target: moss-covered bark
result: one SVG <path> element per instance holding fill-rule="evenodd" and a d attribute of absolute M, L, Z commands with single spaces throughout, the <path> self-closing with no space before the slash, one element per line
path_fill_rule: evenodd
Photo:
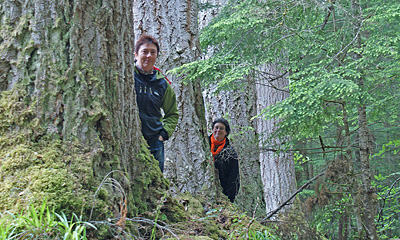
<path fill-rule="evenodd" d="M 0 159 L 0 211 L 20 212 L 31 203 L 39 204 L 46 198 L 49 205 L 63 211 L 84 212 L 93 219 L 104 219 L 108 217 L 133 216 L 152 207 L 150 203 L 164 195 L 168 183 L 162 176 L 157 164 L 150 154 L 141 135 L 133 82 L 133 16 L 131 3 L 118 1 L 51 1 L 32 0 L 23 2 L 15 1 L 5 1 L 0 6 Z"/>

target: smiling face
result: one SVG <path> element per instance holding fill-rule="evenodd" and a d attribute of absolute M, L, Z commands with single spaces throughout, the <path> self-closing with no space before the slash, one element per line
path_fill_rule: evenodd
<path fill-rule="evenodd" d="M 145 71 L 149 71 L 153 69 L 154 64 L 155 64 L 158 53 L 157 52 L 157 48 L 155 44 L 151 43 L 146 43 L 142 45 L 141 45 L 138 52 L 136 53 L 135 54 L 135 58 L 139 67 L 143 70 Z"/>
<path fill-rule="evenodd" d="M 213 130 L 213 135 L 214 139 L 220 142 L 223 141 L 227 134 L 226 127 L 223 123 L 217 122 L 214 126 L 212 132 Z"/>

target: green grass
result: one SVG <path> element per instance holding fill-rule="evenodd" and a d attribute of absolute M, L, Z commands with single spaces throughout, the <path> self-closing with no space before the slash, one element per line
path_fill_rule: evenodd
<path fill-rule="evenodd" d="M 45 200 L 39 210 L 36 210 L 31 204 L 27 213 L 15 214 L 8 212 L 4 214 L 0 214 L 0 240 L 25 239 L 39 239 L 43 240 L 48 239 L 79 240 L 86 240 L 86 230 L 88 227 L 96 229 L 94 225 L 88 222 L 85 222 L 74 214 L 69 220 L 64 213 L 59 214 L 48 208 Z"/>

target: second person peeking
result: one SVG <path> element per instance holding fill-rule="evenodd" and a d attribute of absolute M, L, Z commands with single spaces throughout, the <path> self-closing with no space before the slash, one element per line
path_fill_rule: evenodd
<path fill-rule="evenodd" d="M 150 151 L 158 162 L 162 173 L 164 169 L 164 141 L 168 140 L 174 131 L 177 124 L 179 115 L 177 109 L 176 96 L 167 78 L 162 74 L 160 70 L 154 67 L 155 63 L 160 51 L 159 43 L 154 37 L 147 35 L 142 35 L 137 41 L 135 45 L 135 71 L 134 75 L 135 83 L 135 88 L 137 99 L 137 103 L 139 110 L 139 114 L 142 126 L 142 133 L 149 146 Z M 163 109 L 163 115 L 161 111 Z"/>
<path fill-rule="evenodd" d="M 214 161 L 215 167 L 218 171 L 220 183 L 222 187 L 223 192 L 228 198 L 233 203 L 238 192 L 240 186 L 239 167 L 238 156 L 235 150 L 229 141 L 227 137 L 230 132 L 230 126 L 227 120 L 220 118 L 213 121 L 212 126 L 212 133 L 209 137 L 209 141 Z"/>

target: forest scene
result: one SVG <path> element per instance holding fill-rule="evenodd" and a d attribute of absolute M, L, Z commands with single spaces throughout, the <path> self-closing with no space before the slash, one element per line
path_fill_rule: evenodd
<path fill-rule="evenodd" d="M 400 239 L 400 4 L 394 0 L 168 0 L 143 1 L 139 0 L 0 0 L 0 240 L 31 239 L 100 240 L 104 239 L 261 240 L 357 240 Z M 162 150 L 153 144 L 162 142 Z"/>

